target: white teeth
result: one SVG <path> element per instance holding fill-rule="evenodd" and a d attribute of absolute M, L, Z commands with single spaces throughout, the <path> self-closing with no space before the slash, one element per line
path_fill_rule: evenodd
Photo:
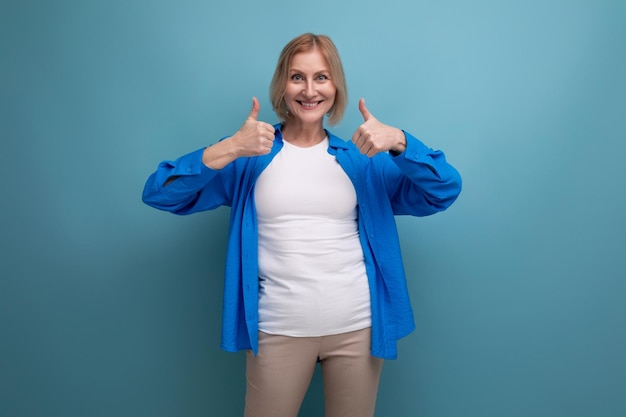
<path fill-rule="evenodd" d="M 301 106 L 302 105 L 305 107 L 313 107 L 317 105 L 319 103 L 317 102 L 301 102 Z"/>

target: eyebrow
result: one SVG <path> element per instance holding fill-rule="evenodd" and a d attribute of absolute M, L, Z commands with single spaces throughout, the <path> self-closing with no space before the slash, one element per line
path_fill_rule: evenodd
<path fill-rule="evenodd" d="M 289 71 L 291 73 L 304 73 L 305 71 L 295 68 L 290 68 Z M 318 71 L 313 74 L 315 75 L 323 73 L 330 73 L 330 70 L 325 68 L 323 69 Z"/>

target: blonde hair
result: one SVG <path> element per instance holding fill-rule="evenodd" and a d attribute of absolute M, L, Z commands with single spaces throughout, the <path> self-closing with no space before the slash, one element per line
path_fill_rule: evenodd
<path fill-rule="evenodd" d="M 270 86 L 270 99 L 274 110 L 280 120 L 285 121 L 289 118 L 288 109 L 284 99 L 289 73 L 291 61 L 296 54 L 313 50 L 318 50 L 325 59 L 329 67 L 330 77 L 336 88 L 335 100 L 333 105 L 328 114 L 328 123 L 334 125 L 341 121 L 347 105 L 347 88 L 342 63 L 335 45 L 329 37 L 324 35 L 317 35 L 310 33 L 305 33 L 291 40 L 283 49 L 279 57 L 278 61 Z"/>

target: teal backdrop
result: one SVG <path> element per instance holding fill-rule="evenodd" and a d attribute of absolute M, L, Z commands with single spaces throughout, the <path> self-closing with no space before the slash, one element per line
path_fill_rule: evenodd
<path fill-rule="evenodd" d="M 459 1 L 386 0 L 293 2 L 289 1 L 5 0 L 0 5 L 1 180 L 0 301 L 0 416 L 5 417 L 162 417 L 240 416 L 243 408 L 245 356 L 219 350 L 222 280 L 228 208 L 181 218 L 143 206 L 140 197 L 145 180 L 160 161 L 203 147 L 237 130 L 249 112 L 253 94 L 261 99 L 261 120 L 276 122 L 268 98 L 268 85 L 281 47 L 294 36 L 308 31 L 331 35 L 343 56 L 350 96 L 346 118 L 332 131 L 347 139 L 362 121 L 356 105 L 362 96 L 377 119 L 408 130 L 432 147 L 444 150 L 464 178 L 464 191 L 450 210 L 429 218 L 397 218 L 418 329 L 399 344 L 399 360 L 385 363 L 376 416 L 473 417 L 617 417 L 626 415 L 626 173 L 626 1 Z M 323 393 L 318 370 L 299 416 L 323 416 Z"/>

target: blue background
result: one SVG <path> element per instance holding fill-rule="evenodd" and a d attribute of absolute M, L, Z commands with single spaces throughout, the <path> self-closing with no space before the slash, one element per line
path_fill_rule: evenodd
<path fill-rule="evenodd" d="M 0 413 L 1 417 L 238 416 L 244 407 L 244 356 L 219 350 L 222 279 L 228 209 L 181 218 L 151 209 L 139 201 L 144 182 L 159 162 L 205 146 L 237 130 L 247 115 L 253 94 L 261 99 L 261 119 L 274 124 L 267 88 L 281 47 L 294 36 L 309 31 L 331 35 L 340 50 L 348 78 L 350 97 L 346 118 L 333 132 L 348 139 L 361 121 L 356 102 L 364 96 L 372 113 L 382 121 L 405 129 L 446 154 L 463 175 L 465 191 L 449 211 L 427 218 L 398 218 L 417 330 L 399 344 L 399 360 L 386 363 L 377 408 L 378 416 L 479 417 L 626 416 L 626 191 L 623 159 L 626 151 L 626 1 L 424 1 L 418 0 L 289 2 L 284 0 L 250 1 L 3 1 L 0 6 L 1 179 L 0 302 Z M 300 416 L 322 416 L 321 379 L 318 371 Z"/>

